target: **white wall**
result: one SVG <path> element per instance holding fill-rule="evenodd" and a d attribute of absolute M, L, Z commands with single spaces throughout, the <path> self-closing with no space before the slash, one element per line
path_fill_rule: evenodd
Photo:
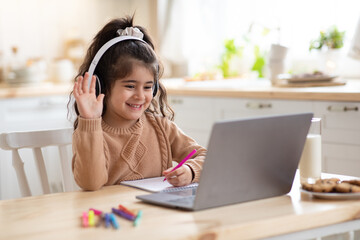
<path fill-rule="evenodd" d="M 11 47 L 16 45 L 19 49 L 19 54 L 24 58 L 43 58 L 49 61 L 55 58 L 64 57 L 64 44 L 68 39 L 75 38 L 82 38 L 87 44 L 109 19 L 131 15 L 136 11 L 135 23 L 147 27 L 150 32 L 156 33 L 156 25 L 153 19 L 152 20 L 155 0 L 46 0 L 0 0 L 0 50 L 3 54 L 5 63 L 11 54 Z"/>

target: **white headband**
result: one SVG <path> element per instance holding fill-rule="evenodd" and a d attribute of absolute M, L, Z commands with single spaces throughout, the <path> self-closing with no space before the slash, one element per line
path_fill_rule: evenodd
<path fill-rule="evenodd" d="M 112 46 L 117 43 L 121 41 L 130 40 L 137 40 L 146 43 L 143 39 L 142 39 L 144 35 L 138 28 L 132 27 L 126 27 L 128 28 L 118 30 L 117 33 L 119 36 L 112 39 L 105 43 L 98 51 L 95 55 L 94 59 L 92 61 L 88 70 L 89 75 L 88 82 L 88 88 L 90 89 L 91 80 L 98 62 L 104 53 Z M 99 83 L 99 88 L 101 88 L 101 87 Z"/>

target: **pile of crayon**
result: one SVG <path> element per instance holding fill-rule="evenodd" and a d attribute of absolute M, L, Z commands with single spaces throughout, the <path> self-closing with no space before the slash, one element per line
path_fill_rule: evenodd
<path fill-rule="evenodd" d="M 118 229 L 121 227 L 120 226 L 115 216 L 118 216 L 133 222 L 133 226 L 138 226 L 140 221 L 142 217 L 142 210 L 139 210 L 136 214 L 128 209 L 121 205 L 120 204 L 118 208 L 112 208 L 110 213 L 105 213 L 99 210 L 92 208 L 91 208 L 87 211 L 83 212 L 82 217 L 82 226 L 85 227 L 99 227 L 103 225 L 107 228 L 108 228 L 112 225 L 114 229 Z"/>

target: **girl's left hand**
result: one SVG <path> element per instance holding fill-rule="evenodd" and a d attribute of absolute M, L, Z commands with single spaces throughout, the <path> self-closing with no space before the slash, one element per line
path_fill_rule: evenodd
<path fill-rule="evenodd" d="M 85 73 L 84 77 L 82 76 L 77 77 L 76 81 L 74 85 L 73 92 L 77 105 L 80 116 L 87 119 L 92 119 L 101 117 L 103 109 L 103 104 L 104 94 L 100 94 L 96 98 L 95 84 L 96 86 L 96 80 L 95 76 L 92 77 L 90 86 L 89 90 L 87 84 L 88 82 L 89 74 Z"/>
<path fill-rule="evenodd" d="M 185 186 L 191 183 L 192 179 L 192 172 L 189 166 L 184 164 L 184 165 L 172 172 L 170 171 L 174 168 L 173 167 L 166 170 L 163 173 L 166 178 L 167 181 L 174 186 L 178 187 L 183 186 Z"/>

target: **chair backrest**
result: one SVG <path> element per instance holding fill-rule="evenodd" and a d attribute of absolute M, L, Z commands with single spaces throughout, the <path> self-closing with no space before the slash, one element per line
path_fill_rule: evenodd
<path fill-rule="evenodd" d="M 62 182 L 64 191 L 71 191 L 75 190 L 71 166 L 71 159 L 69 159 L 68 145 L 71 145 L 73 129 L 71 128 L 67 128 L 61 129 L 35 131 L 22 132 L 2 133 L 0 136 L 0 148 L 12 151 L 12 164 L 15 169 L 21 194 L 23 197 L 32 195 L 27 177 L 24 170 L 24 162 L 19 153 L 18 149 L 28 148 L 32 149 L 34 156 L 35 164 L 39 174 L 41 183 L 41 187 L 44 194 L 50 193 L 50 186 L 44 160 L 42 149 L 43 148 L 51 146 L 57 146 L 59 151 L 61 164 Z"/>

